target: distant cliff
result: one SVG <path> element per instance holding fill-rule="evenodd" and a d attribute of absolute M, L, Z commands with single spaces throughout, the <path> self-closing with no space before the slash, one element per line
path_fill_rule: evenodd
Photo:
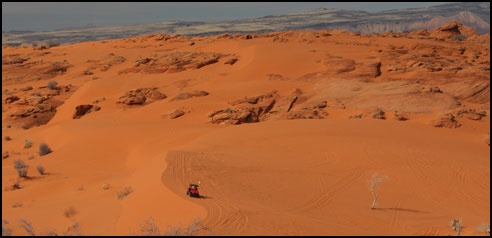
<path fill-rule="evenodd" d="M 363 11 L 351 11 L 321 8 L 309 12 L 267 16 L 259 18 L 212 23 L 196 22 L 171 22 L 137 25 L 110 27 L 93 27 L 81 29 L 68 29 L 49 32 L 2 32 L 2 44 L 20 44 L 24 42 L 31 43 L 49 40 L 58 42 L 62 44 L 108 39 L 123 38 L 144 34 L 157 33 L 186 35 L 205 35 L 227 33 L 257 33 L 274 31 L 320 29 L 339 29 L 362 33 L 403 32 L 424 29 L 430 30 L 438 27 L 447 22 L 460 22 L 467 26 L 472 27 L 477 33 L 482 34 L 490 33 L 490 2 L 465 2 L 461 3 L 453 3 L 421 8 L 401 9 L 371 13 Z"/>

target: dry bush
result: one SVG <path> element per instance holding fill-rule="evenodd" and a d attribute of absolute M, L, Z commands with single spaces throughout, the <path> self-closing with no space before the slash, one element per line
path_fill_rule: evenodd
<path fill-rule="evenodd" d="M 77 211 L 74 209 L 76 208 L 70 207 L 68 208 L 64 211 L 64 213 L 65 217 L 69 218 L 75 215 L 76 213 L 77 215 Z"/>
<path fill-rule="evenodd" d="M 4 220 L 2 220 L 2 236 L 10 236 L 12 231 L 12 230 L 6 227 L 6 226 L 8 223 L 8 221 Z"/>
<path fill-rule="evenodd" d="M 490 234 L 490 224 L 485 223 L 481 223 L 477 228 L 477 232 L 483 233 L 487 233 Z"/>
<path fill-rule="evenodd" d="M 48 89 L 53 90 L 57 89 L 57 82 L 55 81 L 49 81 L 47 85 Z"/>
<path fill-rule="evenodd" d="M 150 217 L 142 224 L 140 224 L 140 229 L 139 227 L 140 232 L 139 236 L 162 236 L 160 231 L 153 218 L 151 217 Z"/>
<path fill-rule="evenodd" d="M 187 227 L 183 228 L 181 225 L 168 227 L 165 233 L 161 232 L 158 226 L 152 217 L 150 217 L 142 224 L 140 224 L 140 231 L 138 235 L 143 236 L 195 236 L 197 231 L 203 230 L 207 230 L 202 224 L 201 219 L 195 218 L 191 224 Z"/>
<path fill-rule="evenodd" d="M 21 189 L 23 187 L 20 185 L 20 181 L 18 180 L 17 180 L 13 183 L 12 187 L 12 191 L 13 190 Z"/>
<path fill-rule="evenodd" d="M 377 195 L 375 191 L 378 185 L 387 178 L 387 175 L 384 175 L 380 176 L 376 173 L 374 174 L 373 174 L 372 178 L 369 182 L 369 188 L 372 194 L 374 199 L 372 205 L 371 204 L 371 209 L 375 209 L 376 204 L 377 200 Z"/>
<path fill-rule="evenodd" d="M 23 219 L 19 219 L 19 223 L 20 221 L 21 226 L 26 232 L 32 236 L 35 236 L 35 233 L 31 223 L 30 222 Z"/>
<path fill-rule="evenodd" d="M 45 174 L 45 170 L 43 166 L 42 165 L 38 165 L 37 168 L 38 171 L 40 175 L 44 175 Z"/>
<path fill-rule="evenodd" d="M 66 236 L 83 236 L 83 235 L 79 230 L 79 226 L 78 222 L 74 219 L 72 219 L 72 225 L 69 227 L 68 228 L 66 232 L 63 232 L 63 235 Z"/>
<path fill-rule="evenodd" d="M 52 152 L 52 151 L 47 144 L 42 143 L 41 145 L 40 143 L 39 150 L 39 155 L 42 156 L 43 156 Z"/>
<path fill-rule="evenodd" d="M 456 218 L 451 221 L 451 226 L 453 230 L 457 232 L 457 236 L 460 236 L 460 234 L 462 230 L 463 226 L 462 227 L 462 222 L 460 218 Z"/>
<path fill-rule="evenodd" d="M 14 208 L 22 207 L 24 205 L 21 203 L 17 202 L 13 204 L 12 203 L 11 207 Z"/>
<path fill-rule="evenodd" d="M 102 187 L 103 190 L 108 190 L 110 187 L 111 186 L 107 184 L 103 184 Z"/>
<path fill-rule="evenodd" d="M 24 148 L 26 149 L 31 147 L 32 146 L 32 142 L 28 139 L 26 139 L 25 142 Z"/>
<path fill-rule="evenodd" d="M 201 219 L 197 218 L 195 218 L 191 224 L 188 227 L 184 228 L 180 226 L 169 227 L 167 231 L 163 234 L 166 236 L 193 236 L 197 234 L 195 233 L 201 230 L 206 230 L 208 229 L 203 226 Z"/>
<path fill-rule="evenodd" d="M 130 187 L 125 187 L 123 190 L 117 193 L 117 197 L 120 199 L 122 199 L 129 195 L 129 194 L 133 192 L 133 189 Z"/>
<path fill-rule="evenodd" d="M 17 171 L 19 177 L 27 177 L 28 167 L 22 160 L 23 159 L 19 159 L 14 161 L 14 167 Z"/>
<path fill-rule="evenodd" d="M 12 140 L 10 136 L 6 136 L 4 137 L 5 141 L 9 141 Z"/>

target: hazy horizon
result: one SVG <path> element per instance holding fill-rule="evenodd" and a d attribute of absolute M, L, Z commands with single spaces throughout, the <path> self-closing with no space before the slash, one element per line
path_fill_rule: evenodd
<path fill-rule="evenodd" d="M 122 2 L 124 3 L 55 2 L 42 3 L 38 2 L 2 2 L 2 31 L 52 31 L 57 29 L 83 27 L 90 25 L 103 26 L 112 26 L 142 24 L 146 24 L 171 21 L 206 22 L 212 22 L 236 20 L 261 17 L 271 15 L 310 11 L 320 8 L 334 8 L 346 10 L 358 10 L 370 12 L 376 12 L 397 9 L 426 7 L 444 4 L 449 2 L 378 2 L 374 3 L 362 2 L 310 2 L 306 3 L 296 2 L 279 3 L 259 2 L 242 2 L 238 3 L 224 2 L 194 3 L 174 2 L 158 3 L 154 2 L 146 3 Z"/>

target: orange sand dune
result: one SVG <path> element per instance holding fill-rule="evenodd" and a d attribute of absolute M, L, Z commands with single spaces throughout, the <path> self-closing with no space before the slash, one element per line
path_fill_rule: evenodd
<path fill-rule="evenodd" d="M 18 219 L 30 221 L 37 236 L 49 232 L 91 235 L 119 235 L 140 234 L 140 225 L 151 216 L 162 233 L 175 226 L 185 227 L 197 218 L 202 220 L 203 228 L 197 234 L 210 235 L 455 235 L 449 222 L 459 217 L 463 224 L 462 235 L 483 235 L 481 227 L 490 225 L 490 62 L 490 39 L 471 33 L 460 24 L 450 23 L 446 27 L 423 33 L 386 33 L 378 35 L 362 35 L 340 31 L 295 31 L 248 35 L 223 35 L 202 37 L 147 35 L 125 39 L 81 43 L 42 50 L 9 47 L 2 49 L 2 156 L 2 192 L 2 218 L 13 235 L 26 235 Z M 372 198 L 368 183 L 374 173 L 388 176 L 377 188 L 378 199 L 376 209 L 370 209 Z M 186 197 L 187 185 L 200 181 L 201 199 Z M 28 167 L 27 178 L 19 178 L 14 166 L 16 159 L 22 159 Z M 43 156 L 37 154 L 41 143 L 47 143 L 53 152 Z M 452 37 L 461 31 L 468 37 L 460 42 Z M 131 188 L 131 194 L 118 198 L 124 188 Z M 46 168 L 43 176 L 35 170 L 39 164 Z M 32 147 L 24 148 L 26 138 L 32 142 Z M 57 81 L 57 86 L 47 87 L 49 81 Z M 13 185 L 18 179 L 21 189 L 14 189 Z M 443 29 L 455 29 L 443 34 Z M 72 207 L 74 212 L 65 214 Z"/>

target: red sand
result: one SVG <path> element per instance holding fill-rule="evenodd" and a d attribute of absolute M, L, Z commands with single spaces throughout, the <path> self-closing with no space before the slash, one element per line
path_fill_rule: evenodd
<path fill-rule="evenodd" d="M 9 157 L 2 160 L 2 219 L 7 221 L 13 235 L 25 235 L 17 219 L 22 218 L 31 222 L 37 234 L 52 231 L 62 234 L 75 218 L 83 235 L 120 235 L 137 234 L 141 223 L 151 215 L 163 232 L 169 226 L 186 225 L 198 216 L 209 230 L 198 234 L 230 235 L 455 235 L 449 224 L 453 218 L 461 218 L 464 226 L 462 235 L 480 235 L 476 228 L 482 223 L 490 224 L 490 148 L 483 140 L 490 130 L 490 40 L 476 35 L 462 42 L 424 38 L 394 37 L 390 34 L 368 36 L 338 31 L 307 31 L 256 35 L 251 40 L 233 36 L 160 39 L 150 36 L 56 47 L 44 51 L 21 48 L 3 48 L 3 62 L 14 57 L 30 57 L 20 66 L 3 64 L 2 87 L 9 92 L 2 94 L 2 137 L 10 136 L 13 140 L 3 142 L 3 152 L 8 151 Z M 229 107 L 233 100 L 264 94 L 276 89 L 280 96 L 288 95 L 298 88 L 303 92 L 291 109 L 295 112 L 321 100 L 327 100 L 324 119 L 287 120 L 282 116 L 266 117 L 259 122 L 236 125 L 209 123 L 209 112 Z M 34 92 L 54 80 L 60 85 L 73 85 L 73 91 L 52 97 L 63 102 L 49 123 L 24 130 L 20 127 L 26 118 L 14 119 L 8 115 L 28 106 L 17 104 Z M 190 67 L 180 72 L 150 72 L 159 68 L 159 62 L 135 66 L 136 59 L 161 57 L 175 52 L 222 53 L 218 61 L 199 68 Z M 141 105 L 127 106 L 115 102 L 130 89 L 155 87 L 168 98 Z M 25 76 L 41 74 L 28 63 L 39 62 L 68 62 L 71 66 L 57 76 L 41 75 L 42 80 L 32 80 Z M 111 62 L 108 70 L 90 69 L 92 75 L 82 74 L 94 63 L 88 60 L 106 59 L 111 52 L 126 59 L 123 63 Z M 28 179 L 20 178 L 22 189 L 10 191 L 17 175 L 12 163 L 20 157 L 29 166 Z M 368 182 L 374 173 L 388 175 L 376 190 L 378 196 L 377 209 L 371 210 L 372 198 Z M 452 113 L 461 126 L 457 128 L 435 128 L 432 122 L 446 113 Z M 73 120 L 75 107 L 84 104 L 100 105 L 101 109 Z M 199 182 L 203 199 L 192 199 L 185 195 L 188 184 Z M 176 95 L 203 89 L 210 95 L 172 101 Z M 458 110 L 485 111 L 486 115 L 474 121 Z M 47 143 L 54 152 L 41 157 L 36 154 L 40 143 Z M 181 109 L 187 113 L 173 120 L 160 116 L 175 109 Z M 386 112 L 386 120 L 373 119 L 370 113 L 377 107 Z M 119 200 L 116 193 L 130 186 L 134 192 Z M 407 115 L 408 121 L 395 121 L 394 110 Z M 75 208 L 76 214 L 68 219 L 63 213 L 69 207 Z M 39 163 L 45 167 L 47 175 L 39 175 L 35 169 Z M 6 104 L 6 97 L 16 94 L 21 100 Z M 23 149 L 25 138 L 34 142 L 31 148 Z M 442 93 L 425 91 L 432 86 L 440 87 Z M 361 119 L 347 119 L 359 113 L 369 113 Z M 238 57 L 233 65 L 224 63 L 229 57 Z M 29 85 L 35 89 L 26 92 L 19 90 Z M 410 66 L 412 61 L 423 62 L 422 66 Z M 381 62 L 380 68 L 373 66 L 373 62 Z M 268 78 L 270 74 L 282 75 L 276 78 Z M 15 203 L 22 203 L 21 207 L 11 207 Z M 146 67 L 150 71 L 135 71 Z"/>

